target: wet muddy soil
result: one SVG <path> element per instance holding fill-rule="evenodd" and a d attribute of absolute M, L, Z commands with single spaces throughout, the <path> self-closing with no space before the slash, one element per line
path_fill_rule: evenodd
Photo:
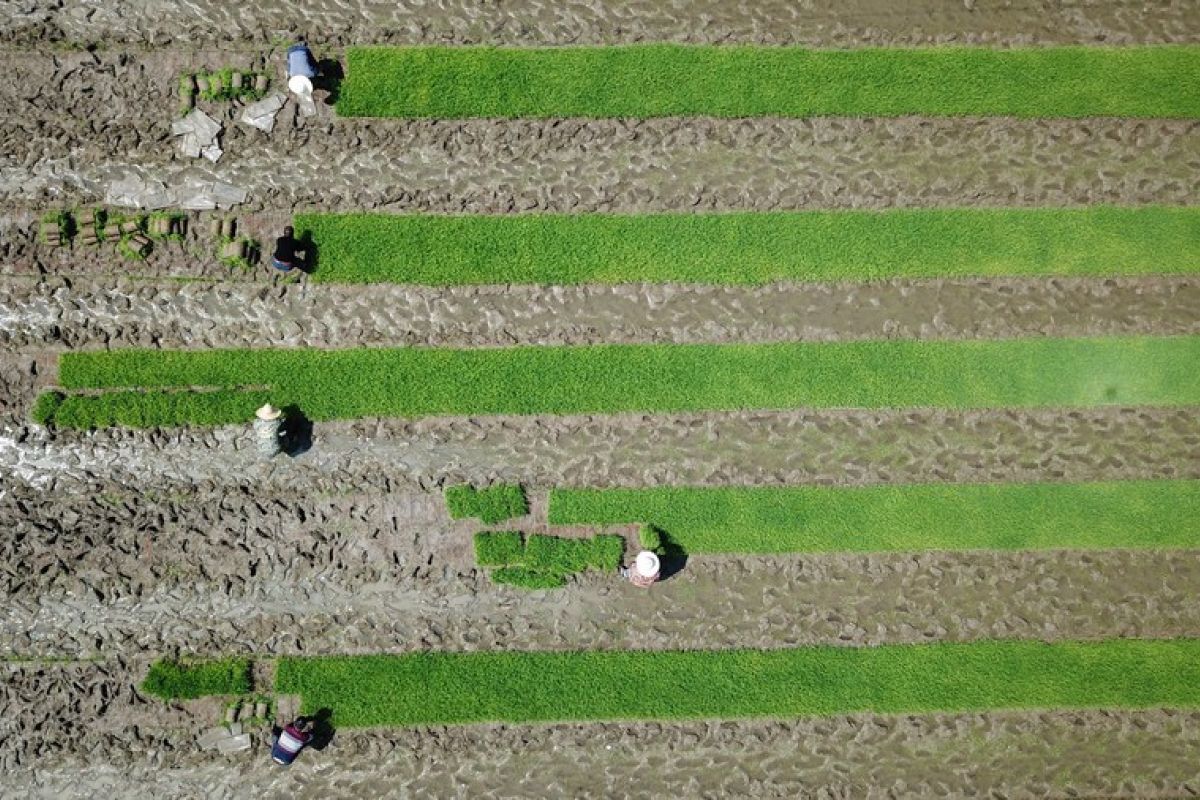
<path fill-rule="evenodd" d="M 197 44 L 280 41 L 304 34 L 317 43 L 462 44 L 546 45 L 631 43 L 647 40 L 681 42 L 799 44 L 825 46 L 910 45 L 941 43 L 1004 45 L 1165 43 L 1199 41 L 1192 5 L 1186 0 L 1121 0 L 1058 2 L 1047 0 L 909 0 L 901 4 L 882 0 L 846 0 L 832 5 L 818 2 L 694 0 L 684 6 L 653 0 L 586 2 L 582 0 L 511 0 L 484 4 L 461 0 L 432 4 L 416 0 L 382 3 L 365 0 L 317 0 L 285 6 L 224 0 L 192 0 L 185 4 L 157 0 L 29 0 L 10 10 L 0 24 L 0 41 L 23 44 L 50 42 L 117 44 Z"/>
<path fill-rule="evenodd" d="M 67 492 L 118 484 L 143 490 L 189 487 L 245 487 L 267 492 L 308 491 L 343 493 L 350 488 L 391 491 L 404 487 L 434 488 L 448 482 L 519 481 L 535 487 L 571 486 L 868 484 L 930 482 L 1069 481 L 1200 477 L 1200 418 L 1189 408 L 1103 408 L 1075 410 L 803 410 L 644 415 L 446 418 L 320 423 L 314 426 L 312 449 L 294 458 L 259 459 L 248 426 L 210 429 L 120 430 L 57 433 L 14 423 L 0 430 L 0 477 L 11 484 Z"/>
<path fill-rule="evenodd" d="M 974 206 L 1070 206 L 1086 204 L 1193 204 L 1200 168 L 1200 125 L 1190 121 L 953 119 L 708 119 L 496 121 L 334 121 L 319 117 L 289 134 L 286 119 L 271 137 L 231 134 L 226 153 L 215 166 L 202 159 L 176 160 L 173 142 L 159 142 L 157 157 L 131 158 L 102 144 L 67 158 L 26 152 L 25 133 L 12 134 L 14 154 L 0 169 L 0 204 L 38 207 L 103 201 L 111 183 L 133 174 L 174 184 L 190 176 L 219 179 L 250 191 L 245 209 L 280 211 L 304 209 L 506 213 L 519 212 L 634 212 Z"/>
<path fill-rule="evenodd" d="M 334 347 L 424 345 L 473 346 L 531 344 L 772 342 L 904 338 L 1007 338 L 1025 336 L 1171 335 L 1200 333 L 1200 280 L 1190 277 L 1134 279 L 1014 279 L 894 281 L 869 284 L 773 285 L 759 288 L 674 285 L 554 287 L 516 286 L 443 288 L 427 287 L 137 281 L 130 279 L 10 279 L 0 283 L 0 349 L 87 349 L 111 347 Z M 257 278 L 268 281 L 267 267 L 259 267 Z"/>

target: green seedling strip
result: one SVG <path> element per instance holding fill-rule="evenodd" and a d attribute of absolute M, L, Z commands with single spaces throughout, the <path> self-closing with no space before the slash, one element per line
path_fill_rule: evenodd
<path fill-rule="evenodd" d="M 317 244 L 320 256 L 312 279 L 332 283 L 391 283 L 439 286 L 507 283 L 564 285 L 642 282 L 758 285 L 778 281 L 814 282 L 1009 276 L 1065 276 L 1098 277 L 1197 273 L 1200 269 L 1200 208 L 1134 207 L 1097 207 L 1081 209 L 904 209 L 885 211 L 839 211 L 617 215 L 609 214 L 443 215 L 305 214 L 295 217 L 296 230 Z"/>
<path fill-rule="evenodd" d="M 775 717 L 871 712 L 887 714 L 979 711 L 999 709 L 1200 707 L 1200 640 L 1112 641 L 1048 643 L 1021 641 L 991 641 L 869 647 L 810 647 L 779 650 L 447 653 L 279 659 L 276 688 L 281 693 L 301 695 L 305 714 L 329 707 L 337 727 L 426 725 L 447 723 Z"/>
<path fill-rule="evenodd" d="M 902 341 L 728 345 L 614 345 L 452 349 L 446 348 L 163 351 L 141 350 L 66 353 L 60 357 L 59 379 L 66 390 L 138 390 L 96 395 L 72 394 L 54 409 L 53 422 L 63 427 L 138 426 L 245 422 L 266 396 L 277 406 L 297 405 L 310 419 L 486 414 L 547 414 L 823 407 L 1082 407 L 1108 405 L 1200 405 L 1200 336 L 978 341 Z M 185 387 L 216 387 L 216 392 L 177 391 Z M 269 390 L 241 393 L 240 386 L 267 386 Z"/>
<path fill-rule="evenodd" d="M 526 495 L 522 487 L 514 484 L 497 484 L 481 490 L 465 484 L 448 487 L 444 494 L 450 516 L 454 519 L 477 518 L 487 524 L 493 524 L 510 519 L 525 516 L 529 511 Z"/>
<path fill-rule="evenodd" d="M 981 549 L 1000 550 L 1070 548 L 1200 548 L 1200 480 L 1163 480 L 1094 483 L 889 485 L 855 488 L 804 487 L 782 488 L 740 488 L 560 489 L 551 492 L 549 515 L 551 524 L 600 525 L 647 522 L 664 530 L 673 544 L 690 553 L 748 553 L 957 550 Z"/>
<path fill-rule="evenodd" d="M 161 659 L 152 665 L 141 687 L 144 692 L 165 699 L 191 699 L 212 695 L 246 695 L 252 690 L 251 665 L 248 659 L 229 658 L 215 661 L 182 662 L 169 659 Z"/>
<path fill-rule="evenodd" d="M 530 48 L 462 47 L 352 47 L 347 49 L 347 72 L 336 106 L 341 116 L 443 118 L 659 117 L 670 116 L 748 117 L 1005 115 L 1019 117 L 1086 117 L 1090 116 L 1200 118 L 1200 82 L 1185 77 L 1200 74 L 1200 46 L 1065 47 L 994 49 L 970 47 L 813 49 L 783 46 L 642 44 L 629 46 Z"/>

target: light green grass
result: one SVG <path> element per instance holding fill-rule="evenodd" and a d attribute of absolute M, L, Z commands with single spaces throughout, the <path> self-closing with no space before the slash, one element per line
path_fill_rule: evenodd
<path fill-rule="evenodd" d="M 817 50 L 776 46 L 704 46 L 645 44 L 628 46 L 529 48 L 459 47 L 352 47 L 347 49 L 347 71 L 336 106 L 342 116 L 463 118 L 480 117 L 647 117 L 703 115 L 721 117 L 785 116 L 1009 115 L 1019 117 L 1071 117 L 1104 116 L 1200 118 L 1200 82 L 1187 78 L 1200 74 L 1200 46 L 1050 47 L 1027 49 L 958 48 Z"/>
<path fill-rule="evenodd" d="M 334 283 L 397 283 L 427 285 L 665 282 L 755 285 L 779 281 L 857 281 L 874 279 L 991 276 L 1125 276 L 1200 272 L 1200 208 L 1134 207 L 1097 207 L 1077 209 L 905 209 L 885 211 L 840 211 L 618 215 L 604 214 L 467 215 L 303 214 L 294 219 L 301 236 L 307 232 L 320 250 L 313 280 Z"/>
<path fill-rule="evenodd" d="M 276 691 L 302 695 L 305 714 L 329 707 L 338 727 L 415 725 L 448 723 L 592 720 L 781 717 L 859 712 L 900 713 L 983 711 L 992 709 L 1197 707 L 1200 703 L 1200 642 L 1193 640 L 1155 641 L 1116 640 L 1051 644 L 1017 641 L 866 647 L 812 647 L 763 651 L 661 652 L 557 652 L 427 653 L 409 655 L 279 659 Z"/>
<path fill-rule="evenodd" d="M 266 396 L 279 407 L 295 404 L 311 419 L 478 414 L 546 414 L 816 407 L 946 407 L 950 408 L 1200 404 L 1200 337 L 1130 337 L 1126 338 L 975 341 L 908 341 L 734 345 L 621 345 L 463 349 L 421 348 L 337 350 L 235 350 L 179 351 L 138 350 L 68 353 L 60 357 L 59 381 L 69 390 L 212 386 L 227 390 L 194 395 L 182 403 L 178 393 L 128 392 L 107 396 L 71 396 L 55 409 L 53 422 L 68 428 L 116 419 L 140 426 L 246 422 L 249 410 Z M 251 402 L 239 403 L 235 386 L 266 384 L 271 392 L 255 391 Z M 121 405 L 135 404 L 137 413 L 122 417 Z"/>
<path fill-rule="evenodd" d="M 804 487 L 774 488 L 742 488 L 558 489 L 551 492 L 549 518 L 552 524 L 592 524 L 650 523 L 665 530 L 671 542 L 690 553 L 875 551 L 1000 549 L 1200 547 L 1200 481 L 1164 480 L 1069 484 L 890 485 L 855 488 Z"/>

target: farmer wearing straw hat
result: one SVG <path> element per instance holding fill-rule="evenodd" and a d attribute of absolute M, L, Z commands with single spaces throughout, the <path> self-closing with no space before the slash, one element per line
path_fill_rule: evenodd
<path fill-rule="evenodd" d="M 643 588 L 647 588 L 656 582 L 660 575 L 661 567 L 659 557 L 652 551 L 645 550 L 638 553 L 632 566 L 621 570 L 621 576 L 628 579 L 634 585 Z"/>

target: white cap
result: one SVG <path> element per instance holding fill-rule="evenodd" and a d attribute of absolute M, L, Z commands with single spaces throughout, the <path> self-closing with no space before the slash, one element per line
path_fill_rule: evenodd
<path fill-rule="evenodd" d="M 288 87 L 291 92 L 303 96 L 307 96 L 311 95 L 313 88 L 311 80 L 307 77 L 300 75 L 294 75 L 288 79 Z"/>
<path fill-rule="evenodd" d="M 282 412 L 268 403 L 256 411 L 256 418 L 263 420 L 274 420 L 278 419 L 282 416 Z"/>
<path fill-rule="evenodd" d="M 635 562 L 635 566 L 638 572 L 643 576 L 649 578 L 657 575 L 660 568 L 660 562 L 658 556 L 654 553 L 650 551 L 640 551 L 636 557 Z"/>

